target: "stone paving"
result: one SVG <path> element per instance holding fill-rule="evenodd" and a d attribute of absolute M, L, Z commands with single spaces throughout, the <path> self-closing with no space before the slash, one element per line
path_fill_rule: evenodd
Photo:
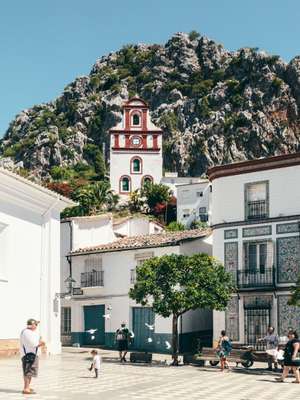
<path fill-rule="evenodd" d="M 247 400 L 300 399 L 300 385 L 290 383 L 293 379 L 289 378 L 287 383 L 274 383 L 275 374 L 257 368 L 258 364 L 253 367 L 248 371 L 242 368 L 235 368 L 231 373 L 220 373 L 218 367 L 198 367 L 192 366 L 170 367 L 165 365 L 119 364 L 116 359 L 104 360 L 99 378 L 95 379 L 87 369 L 90 363 L 87 353 L 75 352 L 64 352 L 63 355 L 45 358 L 40 360 L 40 376 L 34 382 L 33 388 L 39 393 L 33 396 L 21 395 L 22 379 L 20 363 L 18 358 L 0 359 L 0 400 L 18 400 L 26 398 L 33 398 L 37 400 L 81 400 L 85 399 L 89 400 L 133 400 L 142 399 L 147 400 L 178 399 Z"/>

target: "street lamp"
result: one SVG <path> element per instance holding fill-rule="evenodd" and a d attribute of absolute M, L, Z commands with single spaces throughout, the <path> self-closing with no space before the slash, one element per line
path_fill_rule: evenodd
<path fill-rule="evenodd" d="M 55 293 L 55 298 L 57 299 L 61 298 L 60 299 L 70 300 L 72 298 L 73 292 L 73 286 L 76 281 L 72 276 L 68 276 L 65 280 L 64 282 L 67 289 L 67 292 L 57 293 Z"/>

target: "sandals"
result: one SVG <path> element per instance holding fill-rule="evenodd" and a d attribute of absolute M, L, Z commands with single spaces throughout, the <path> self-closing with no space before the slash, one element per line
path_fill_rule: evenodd
<path fill-rule="evenodd" d="M 30 391 L 24 391 L 23 389 L 22 394 L 26 395 L 37 394 L 33 389 L 28 390 Z"/>

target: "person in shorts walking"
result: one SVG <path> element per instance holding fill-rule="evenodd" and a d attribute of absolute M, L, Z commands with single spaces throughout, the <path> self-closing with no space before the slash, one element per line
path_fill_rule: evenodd
<path fill-rule="evenodd" d="M 21 332 L 20 339 L 20 351 L 22 363 L 23 372 L 24 384 L 23 394 L 35 394 L 34 389 L 30 388 L 32 377 L 37 377 L 38 373 L 38 368 L 39 362 L 38 351 L 39 347 L 44 346 L 45 342 L 41 339 L 37 331 L 38 321 L 34 319 L 29 319 L 27 322 L 27 327 Z"/>
<path fill-rule="evenodd" d="M 117 348 L 119 352 L 120 361 L 122 362 L 126 362 L 126 356 L 128 349 L 129 343 L 131 339 L 131 334 L 129 330 L 126 326 L 126 322 L 122 322 L 121 326 L 116 332 L 115 337 L 115 341 L 117 345 Z"/>
<path fill-rule="evenodd" d="M 226 331 L 222 329 L 221 334 L 221 335 L 219 339 L 217 350 L 217 354 L 220 360 L 221 368 L 221 372 L 223 372 L 225 368 L 229 371 L 231 370 L 231 369 L 227 360 L 228 355 L 229 356 L 232 349 L 232 345 L 230 340 L 228 336 L 226 335 Z"/>
<path fill-rule="evenodd" d="M 300 362 L 300 357 L 299 353 L 300 349 L 300 341 L 297 332 L 291 329 L 288 333 L 288 341 L 285 348 L 284 353 L 284 366 L 282 376 L 279 378 L 274 378 L 279 382 L 283 382 L 288 377 L 289 372 L 291 368 L 295 377 L 295 381 L 292 382 L 300 385 L 300 376 L 299 372 Z"/>

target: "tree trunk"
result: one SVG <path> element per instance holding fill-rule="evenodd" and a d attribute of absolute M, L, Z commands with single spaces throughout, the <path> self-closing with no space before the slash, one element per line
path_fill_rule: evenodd
<path fill-rule="evenodd" d="M 172 324 L 172 356 L 173 360 L 172 365 L 178 366 L 178 350 L 179 352 L 178 345 L 178 317 L 177 315 L 173 315 Z"/>

